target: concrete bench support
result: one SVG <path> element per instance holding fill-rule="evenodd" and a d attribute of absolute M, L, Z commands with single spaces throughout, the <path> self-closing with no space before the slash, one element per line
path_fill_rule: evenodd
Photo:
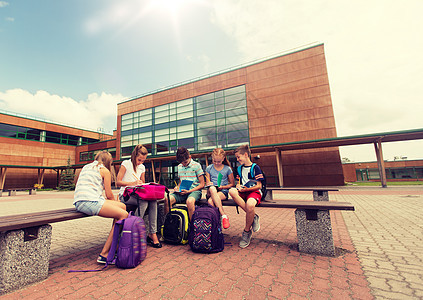
<path fill-rule="evenodd" d="M 299 251 L 302 252 L 327 256 L 335 256 L 335 248 L 333 240 L 330 212 L 327 210 L 318 210 L 296 209 L 295 214 L 298 241 L 299 245 Z"/>
<path fill-rule="evenodd" d="M 36 189 L 34 188 L 31 188 L 27 189 L 12 189 L 0 190 L 0 197 L 1 197 L 3 192 L 7 192 L 8 194 L 8 196 L 16 196 L 16 192 L 19 191 L 29 191 L 29 195 L 35 195 L 36 193 Z"/>
<path fill-rule="evenodd" d="M 17 230 L 8 231 L 0 233 L 0 295 L 22 287 L 32 283 L 46 279 L 48 275 L 49 261 L 49 253 L 51 241 L 52 228 L 51 225 L 44 225 L 39 227 L 33 227 Z"/>
<path fill-rule="evenodd" d="M 313 191 L 313 200 L 316 201 L 329 201 L 329 198 L 328 191 L 315 191 L 317 190 Z"/>

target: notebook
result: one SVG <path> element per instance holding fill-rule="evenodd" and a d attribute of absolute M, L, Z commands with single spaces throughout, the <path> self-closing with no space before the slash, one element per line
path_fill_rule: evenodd
<path fill-rule="evenodd" d="M 179 185 L 179 189 L 178 193 L 179 192 L 183 190 L 190 190 L 191 186 L 193 182 L 194 181 L 188 180 L 182 180 L 180 186 Z M 175 192 L 177 192 L 176 190 Z"/>

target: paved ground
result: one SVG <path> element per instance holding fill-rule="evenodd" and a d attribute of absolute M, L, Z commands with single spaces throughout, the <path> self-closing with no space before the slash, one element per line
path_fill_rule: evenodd
<path fill-rule="evenodd" d="M 261 230 L 254 235 L 250 246 L 244 250 L 238 247 L 239 236 L 243 226 L 244 214 L 237 215 L 233 207 L 225 208 L 230 217 L 231 227 L 225 231 L 225 250 L 221 253 L 206 255 L 192 253 L 187 246 L 165 246 L 161 249 L 148 248 L 147 258 L 139 267 L 129 270 L 122 270 L 112 267 L 103 272 L 89 273 L 66 273 L 70 269 L 90 269 L 97 268 L 95 261 L 110 227 L 111 221 L 98 217 L 93 217 L 53 224 L 53 233 L 51 251 L 50 275 L 46 280 L 0 297 L 0 299 L 107 298 L 219 299 L 223 298 L 248 299 L 423 299 L 423 226 L 422 221 L 423 187 L 383 189 L 379 188 L 343 188 L 338 192 L 330 193 L 330 201 L 350 201 L 357 207 L 355 212 L 331 212 L 335 244 L 339 255 L 333 258 L 303 254 L 297 251 L 295 222 L 293 210 L 261 208 L 256 209 L 261 217 Z M 0 197 L 0 215 L 69 207 L 72 202 L 72 193 L 39 192 L 34 197 L 19 193 L 16 197 Z M 292 192 L 276 195 L 276 199 L 312 199 L 311 193 Z"/>

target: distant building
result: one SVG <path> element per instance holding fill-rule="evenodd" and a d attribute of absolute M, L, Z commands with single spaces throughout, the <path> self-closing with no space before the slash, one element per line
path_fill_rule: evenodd
<path fill-rule="evenodd" d="M 423 180 L 423 160 L 395 160 L 393 161 L 385 161 L 385 172 L 388 181 L 419 181 Z M 343 169 L 345 180 L 346 182 L 369 181 L 380 181 L 380 177 L 377 162 L 356 162 L 352 163 L 347 163 L 343 164 Z"/>
<path fill-rule="evenodd" d="M 37 181 L 38 172 L 43 172 L 43 184 L 47 187 L 56 187 L 57 179 L 59 170 L 54 168 L 58 166 L 65 166 L 69 157 L 71 165 L 80 159 L 76 158 L 77 148 L 84 149 L 89 153 L 89 149 L 93 143 L 97 143 L 114 138 L 114 136 L 96 132 L 43 121 L 0 112 L 0 162 L 2 179 L 4 179 L 4 188 L 32 187 Z M 47 167 L 51 167 L 44 169 L 37 169 L 38 166 Z M 115 148 L 115 141 L 113 144 L 111 148 Z"/>

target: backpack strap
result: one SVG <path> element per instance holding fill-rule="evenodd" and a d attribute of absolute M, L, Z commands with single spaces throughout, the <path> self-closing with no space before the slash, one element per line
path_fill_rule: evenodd
<path fill-rule="evenodd" d="M 237 172 L 240 179 L 239 178 L 239 183 L 241 183 L 242 171 L 242 165 L 241 165 L 237 167 Z"/>
<path fill-rule="evenodd" d="M 256 165 L 256 163 L 252 163 L 252 165 L 250 171 L 251 176 L 254 181 L 255 179 L 255 173 L 254 169 Z"/>
<path fill-rule="evenodd" d="M 119 240 L 120 228 L 121 224 L 122 226 L 124 222 L 124 220 L 120 220 L 120 221 L 115 222 L 114 227 L 113 238 L 109 252 L 107 258 L 106 262 L 106 266 L 112 262 L 115 256 Z M 131 212 L 130 212 L 129 216 L 133 213 Z"/>

